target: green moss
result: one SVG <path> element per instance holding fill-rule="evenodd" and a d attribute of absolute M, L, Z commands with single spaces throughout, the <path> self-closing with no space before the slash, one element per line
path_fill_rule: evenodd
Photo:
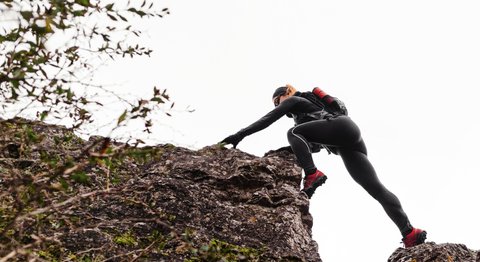
<path fill-rule="evenodd" d="M 75 140 L 76 136 L 72 133 L 71 132 L 67 132 L 63 137 L 63 141 L 64 143 L 69 144 L 71 142 L 75 142 Z"/>
<path fill-rule="evenodd" d="M 61 253 L 62 253 L 60 248 L 59 247 L 54 245 L 50 245 L 47 249 L 37 251 L 37 255 L 41 258 L 42 258 L 48 261 L 55 262 L 60 261 Z"/>
<path fill-rule="evenodd" d="M 206 245 L 204 245 L 198 249 L 191 249 L 192 255 L 189 259 L 185 260 L 189 262 L 206 261 L 225 261 L 229 262 L 238 261 L 260 261 L 260 257 L 264 251 L 261 249 L 259 249 L 235 245 L 230 243 L 215 239 L 213 239 Z"/>
<path fill-rule="evenodd" d="M 111 185 L 116 185 L 120 184 L 122 180 L 121 179 L 117 174 L 115 174 L 111 176 L 111 181 L 109 181 L 113 184 Z"/>
<path fill-rule="evenodd" d="M 57 154 L 53 154 L 48 152 L 44 150 L 40 151 L 40 160 L 44 163 L 49 164 L 47 165 L 51 168 L 56 168 L 59 163 L 60 163 L 61 159 L 61 157 Z"/>
<path fill-rule="evenodd" d="M 168 215 L 168 221 L 170 222 L 174 222 L 176 220 L 176 216 L 174 215 Z"/>
<path fill-rule="evenodd" d="M 37 143 L 42 141 L 44 137 L 38 134 L 28 125 L 23 125 L 22 127 L 24 131 L 24 137 L 27 142 Z"/>
<path fill-rule="evenodd" d="M 125 157 L 128 157 L 132 159 L 141 164 L 145 164 L 149 161 L 155 160 L 163 154 L 163 150 L 157 148 L 147 147 L 144 147 L 140 148 L 134 148 L 126 149 L 124 155 L 125 153 Z"/>
<path fill-rule="evenodd" d="M 172 237 L 168 235 L 166 236 L 156 230 L 152 230 L 154 231 L 147 237 L 148 243 L 149 241 L 148 245 L 154 242 L 156 242 L 155 249 L 158 252 L 163 253 L 164 249 L 168 242 L 172 240 Z"/>
<path fill-rule="evenodd" d="M 22 199 L 23 204 L 28 204 L 32 198 L 37 197 L 39 197 L 36 199 L 38 203 L 43 204 L 43 197 L 42 199 L 41 195 L 37 194 L 37 190 L 36 185 L 32 183 L 29 181 L 25 181 L 25 184 L 21 186 L 18 187 L 19 194 L 21 201 Z"/>
<path fill-rule="evenodd" d="M 105 257 L 104 256 L 100 254 L 88 255 L 77 255 L 71 252 L 69 252 L 66 257 L 67 258 L 61 261 L 68 261 L 87 262 L 96 262 L 105 261 Z"/>
<path fill-rule="evenodd" d="M 71 175 L 71 179 L 76 182 L 81 184 L 88 185 L 90 184 L 90 177 L 83 171 L 77 171 L 79 172 L 75 172 Z"/>
<path fill-rule="evenodd" d="M 72 253 L 71 253 L 67 256 L 67 260 L 64 261 L 69 261 L 88 262 L 98 262 L 105 261 L 105 257 L 104 256 L 100 254 L 92 255 L 83 255 L 79 257 L 76 255 Z"/>
<path fill-rule="evenodd" d="M 48 251 L 41 250 L 37 252 L 37 253 L 39 257 L 47 260 L 48 261 L 59 261 Z"/>
<path fill-rule="evenodd" d="M 138 245 L 138 243 L 135 237 L 136 236 L 133 236 L 131 232 L 125 232 L 124 234 L 117 236 L 114 238 L 114 242 L 120 245 L 130 246 L 134 246 Z"/>
<path fill-rule="evenodd" d="M 6 209 L 0 207 L 0 233 L 4 229 L 7 223 L 6 214 Z"/>

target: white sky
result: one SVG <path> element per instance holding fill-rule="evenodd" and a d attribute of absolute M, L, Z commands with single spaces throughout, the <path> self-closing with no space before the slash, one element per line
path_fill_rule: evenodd
<path fill-rule="evenodd" d="M 203 1 L 163 1 L 162 7 L 168 7 L 172 15 L 160 20 L 149 20 L 145 43 L 155 50 L 151 58 L 120 60 L 100 74 L 108 82 L 123 83 L 126 90 L 137 94 L 150 94 L 153 85 L 168 89 L 179 110 L 190 106 L 197 110 L 193 113 L 176 112 L 171 119 L 162 119 L 157 125 L 151 141 L 168 141 L 195 149 L 213 144 L 253 122 L 273 108 L 270 95 L 276 87 L 289 83 L 304 92 L 318 86 L 347 103 L 351 118 L 360 126 L 369 151 L 369 157 L 383 183 L 399 197 L 413 225 L 428 230 L 428 241 L 462 243 L 473 249 L 480 249 L 479 213 L 478 209 L 480 174 L 478 159 L 480 124 L 478 120 L 480 77 L 480 1 L 408 0 L 399 1 L 383 0 L 288 1 L 284 0 L 242 1 L 211 0 Z M 323 152 L 315 155 L 316 165 L 330 177 L 327 183 L 317 190 L 310 204 L 310 211 L 314 218 L 313 236 L 319 246 L 319 253 L 324 261 L 385 261 L 400 244 L 401 236 L 379 204 L 351 179 L 339 157 Z M 287 145 L 286 132 L 293 123 L 290 119 L 284 118 L 267 129 L 244 139 L 238 149 L 260 156 L 269 150 Z"/>

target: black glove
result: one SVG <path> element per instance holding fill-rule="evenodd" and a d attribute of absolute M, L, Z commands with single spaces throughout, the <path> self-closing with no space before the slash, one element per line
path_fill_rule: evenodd
<path fill-rule="evenodd" d="M 238 133 L 229 136 L 221 141 L 220 143 L 231 144 L 233 145 L 233 149 L 234 147 L 235 149 L 238 144 L 244 137 L 238 134 Z"/>

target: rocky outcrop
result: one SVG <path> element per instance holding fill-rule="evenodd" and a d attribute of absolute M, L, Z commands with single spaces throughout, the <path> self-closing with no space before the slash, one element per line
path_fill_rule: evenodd
<path fill-rule="evenodd" d="M 233 149 L 211 146 L 195 151 L 170 145 L 136 148 L 93 136 L 88 142 L 79 138 L 70 130 L 63 127 L 20 119 L 0 120 L 0 260 L 28 261 L 32 260 L 49 261 L 309 261 L 321 261 L 316 243 L 311 236 L 312 218 L 309 212 L 309 202 L 305 195 L 299 193 L 301 170 L 295 165 L 293 155 L 283 151 L 271 153 L 263 157 L 258 157 Z M 437 244 L 430 242 L 411 248 L 399 248 L 389 257 L 388 262 L 480 262 L 480 252 L 471 251 L 463 244 Z"/>
<path fill-rule="evenodd" d="M 468 249 L 465 245 L 461 244 L 436 244 L 433 242 L 427 242 L 427 243 L 410 248 L 406 249 L 402 248 L 398 248 L 390 257 L 387 262 L 457 262 L 480 262 L 480 251 L 475 252 L 475 251 Z"/>
<path fill-rule="evenodd" d="M 0 191 L 13 193 L 1 195 L 0 248 L 0 257 L 13 256 L 32 256 L 48 260 L 117 261 L 131 260 L 152 261 L 254 261 L 321 261 L 316 243 L 311 236 L 312 218 L 309 212 L 309 201 L 305 195 L 298 192 L 302 172 L 294 163 L 293 155 L 283 152 L 276 152 L 264 157 L 257 157 L 237 150 L 213 146 L 196 151 L 170 145 L 140 148 L 127 148 L 120 144 L 114 145 L 121 154 L 95 153 L 102 143 L 91 145 L 95 139 L 84 141 L 74 136 L 71 131 L 63 127 L 16 119 L 7 121 L 1 121 L 0 168 L 5 174 L 0 182 Z M 15 201 L 12 195 L 24 194 L 23 188 L 32 195 L 36 192 L 44 198 L 39 204 L 30 198 L 21 205 L 30 205 L 28 209 L 20 205 L 13 208 Z M 27 248 L 27 255 L 18 252 L 8 247 Z M 19 187 L 18 177 L 24 177 L 27 186 Z M 16 241 L 23 245 L 11 245 Z"/>

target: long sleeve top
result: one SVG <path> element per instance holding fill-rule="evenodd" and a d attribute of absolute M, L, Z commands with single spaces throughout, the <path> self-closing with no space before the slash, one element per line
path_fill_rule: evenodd
<path fill-rule="evenodd" d="M 296 125 L 314 120 L 323 119 L 333 116 L 323 108 L 316 104 L 301 96 L 302 92 L 296 92 L 294 95 L 286 99 L 276 107 L 264 116 L 247 127 L 242 129 L 237 133 L 243 137 L 250 135 L 264 129 L 285 115 L 293 118 Z"/>

